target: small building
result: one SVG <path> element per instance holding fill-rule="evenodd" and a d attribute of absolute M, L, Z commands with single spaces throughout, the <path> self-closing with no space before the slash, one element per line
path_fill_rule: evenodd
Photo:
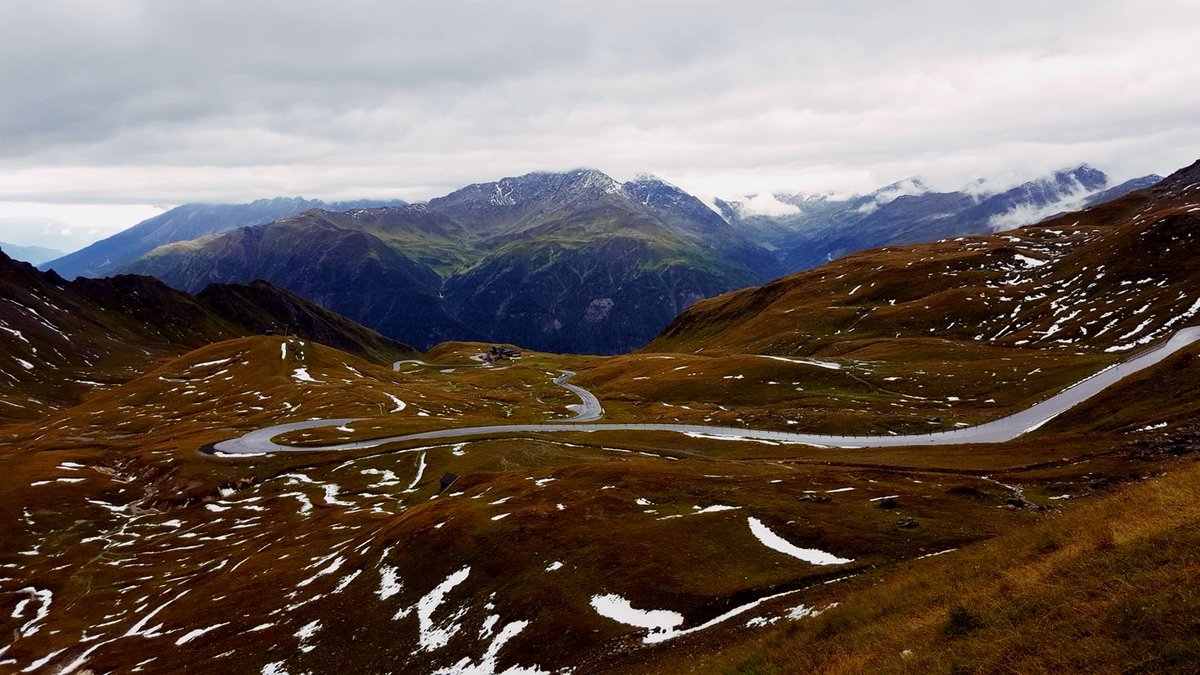
<path fill-rule="evenodd" d="M 449 488 L 460 477 L 456 474 L 452 473 L 445 473 L 440 479 L 438 492 L 439 494 Z"/>
<path fill-rule="evenodd" d="M 517 351 L 498 345 L 493 345 L 489 350 L 487 355 L 492 357 L 492 360 L 509 359 L 521 358 L 521 353 Z"/>

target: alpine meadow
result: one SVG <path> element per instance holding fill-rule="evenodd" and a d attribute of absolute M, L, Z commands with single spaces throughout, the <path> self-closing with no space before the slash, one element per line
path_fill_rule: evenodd
<path fill-rule="evenodd" d="M 1200 69 L 1177 48 L 1200 40 L 1196 3 L 877 3 L 543 3 L 230 2 L 14 0 L 0 15 L 0 243 L 0 318 L 0 673 L 105 673 L 542 675 L 576 673 L 1180 673 L 1200 671 L 1200 111 Z"/>

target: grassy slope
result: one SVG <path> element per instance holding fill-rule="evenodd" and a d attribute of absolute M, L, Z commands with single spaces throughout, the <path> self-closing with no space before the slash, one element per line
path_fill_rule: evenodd
<path fill-rule="evenodd" d="M 455 654 L 481 654 L 488 641 L 473 637 L 491 601 L 504 621 L 528 619 L 532 623 L 504 649 L 502 663 L 624 670 L 641 661 L 674 671 L 682 654 L 704 654 L 688 665 L 793 671 L 809 622 L 748 629 L 739 620 L 662 647 L 641 647 L 638 631 L 596 616 L 587 604 L 594 593 L 617 592 L 641 607 L 670 607 L 695 625 L 751 598 L 816 585 L 773 610 L 838 603 L 868 630 L 881 630 L 896 610 L 878 614 L 866 581 L 895 579 L 965 552 L 913 563 L 915 557 L 1055 523 L 1078 508 L 1076 500 L 1049 502 L 1051 494 L 1083 496 L 1108 489 L 1095 476 L 1123 481 L 1173 465 L 1161 439 L 1179 435 L 1175 423 L 1197 413 L 1187 394 L 1199 375 L 1194 354 L 1179 357 L 1113 395 L 1161 412 L 1174 400 L 1168 429 L 1131 435 L 1125 425 L 1092 434 L 1113 403 L 1102 399 L 1029 441 L 999 447 L 844 451 L 684 438 L 659 434 L 605 434 L 485 439 L 410 452 L 401 446 L 340 455 L 282 456 L 228 462 L 199 457 L 195 447 L 261 425 L 311 416 L 375 416 L 392 393 L 409 402 L 404 412 L 328 432 L 326 441 L 502 418 L 545 419 L 560 415 L 571 398 L 548 380 L 561 367 L 578 367 L 578 359 L 532 354 L 506 369 L 405 366 L 399 373 L 311 343 L 290 340 L 286 359 L 281 357 L 281 338 L 247 338 L 200 349 L 40 425 L 11 429 L 3 465 L 12 485 L 0 506 L 12 528 L 2 563 L 23 582 L 52 588 L 71 618 L 52 612 L 58 633 L 20 640 L 12 653 L 24 661 L 58 647 L 72 648 L 77 633 L 115 613 L 118 634 L 139 618 L 121 590 L 147 571 L 163 570 L 163 581 L 139 586 L 155 605 L 186 589 L 204 599 L 162 611 L 167 646 L 189 629 L 210 625 L 196 612 L 235 619 L 206 638 L 172 650 L 177 657 L 255 671 L 269 645 L 291 645 L 301 624 L 321 620 L 321 650 L 304 657 L 286 646 L 273 659 L 319 673 L 350 657 L 336 647 L 354 634 L 356 660 L 365 667 L 430 669 L 446 664 L 444 654 L 413 652 L 415 620 L 390 618 L 465 564 L 475 571 L 453 596 L 468 628 L 448 648 Z M 750 514 L 793 541 L 856 559 L 851 566 L 815 568 L 766 550 L 745 529 Z M 100 669 L 123 669 L 147 657 L 139 641 L 118 641 L 89 661 Z M 403 592 L 385 603 L 376 594 L 383 562 L 402 570 Z M 156 509 L 129 523 L 84 499 Z M 331 550 L 347 558 L 338 573 L 304 585 Z M 440 347 L 438 357 L 462 365 L 478 346 L 463 344 Z M 1016 495 L 1014 484 L 1034 503 L 1058 505 L 1054 511 L 1003 507 Z M 430 501 L 444 472 L 460 474 L 452 495 Z M 923 613 L 942 611 L 905 587 L 891 601 L 921 603 Z M 996 627 L 1000 615 L 982 601 L 965 606 Z M 713 503 L 739 507 L 733 511 L 688 516 Z M 288 621 L 265 613 L 302 601 Z M 241 576 L 209 569 L 225 560 L 226 568 L 244 560 Z M 817 583 L 848 572 L 863 576 L 827 587 Z M 296 381 L 292 371 L 302 365 L 319 384 Z M 360 568 L 364 574 L 335 594 L 332 588 Z M 419 462 L 427 465 L 413 492 L 406 491 Z M 307 493 L 312 512 L 298 511 L 297 493 Z M 49 556 L 30 558 L 15 553 L 36 547 Z M 853 664 L 871 655 L 833 653 Z M 379 485 L 384 470 L 398 475 L 393 485 Z M 247 637 L 246 631 L 264 622 L 275 626 Z M 914 530 L 897 527 L 905 516 L 917 520 Z M 238 656 L 210 662 L 238 644 Z M 551 575 L 544 570 L 554 560 L 565 566 Z M 869 500 L 897 494 L 894 505 Z M 90 468 L 64 471 L 64 460 Z M 842 650 L 863 649 L 849 637 Z M 108 539 L 83 545 L 98 532 Z M 950 592 L 939 583 L 924 592 Z M 833 610 L 817 621 L 837 621 Z"/>
<path fill-rule="evenodd" d="M 1167 475 L 1129 486 L 1095 500 L 1072 506 L 1030 527 L 1018 528 L 991 540 L 885 572 L 869 574 L 818 594 L 809 601 L 819 607 L 841 603 L 816 618 L 786 623 L 753 636 L 714 641 L 681 661 L 679 652 L 658 654 L 640 666 L 645 672 L 832 673 L 887 672 L 927 673 L 952 672 L 1056 673 L 1061 672 L 1193 672 L 1200 664 L 1200 597 L 1196 592 L 1200 563 L 1200 466 L 1190 459 L 1170 465 Z M 1193 430 L 1188 446 L 1195 448 L 1200 438 Z"/>

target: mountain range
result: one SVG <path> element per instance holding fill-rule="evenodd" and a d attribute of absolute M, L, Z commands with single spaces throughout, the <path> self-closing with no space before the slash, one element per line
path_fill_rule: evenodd
<path fill-rule="evenodd" d="M 64 253 L 58 250 L 40 246 L 25 246 L 13 244 L 5 242 L 0 242 L 0 250 L 11 258 L 36 265 L 42 263 L 62 257 Z"/>
<path fill-rule="evenodd" d="M 114 271 L 152 275 L 179 289 L 195 293 L 212 283 L 242 283 L 262 278 L 420 349 L 448 339 L 493 340 L 556 352 L 619 353 L 642 347 L 686 307 L 701 299 L 756 284 L 865 248 L 986 232 L 1117 196 L 1155 182 L 1157 175 L 1111 187 L 1105 173 L 1084 165 L 993 194 L 976 184 L 955 192 L 933 192 L 918 178 L 891 185 L 870 194 L 841 199 L 795 195 L 773 196 L 784 208 L 772 214 L 757 212 L 747 202 L 715 200 L 716 211 L 696 197 L 652 176 L 621 183 L 596 170 L 528 174 L 469 186 L 422 204 L 345 208 L 345 204 L 310 209 L 304 200 L 267 200 L 243 206 L 190 205 L 173 210 L 71 256 L 43 265 L 66 275 Z M 291 211 L 268 222 L 269 214 Z"/>
<path fill-rule="evenodd" d="M 868 194 L 841 198 L 806 194 L 771 194 L 774 207 L 766 212 L 755 208 L 752 200 L 715 200 L 714 205 L 729 222 L 755 233 L 778 254 L 787 273 L 807 269 L 852 252 L 884 245 L 910 244 L 969 234 L 981 234 L 1037 222 L 1054 215 L 1108 201 L 1159 182 L 1162 176 L 1148 175 L 1111 186 L 1106 173 L 1085 164 L 999 191 L 989 191 L 982 179 L 950 193 L 931 190 L 920 178 L 911 178 L 888 185 Z"/>

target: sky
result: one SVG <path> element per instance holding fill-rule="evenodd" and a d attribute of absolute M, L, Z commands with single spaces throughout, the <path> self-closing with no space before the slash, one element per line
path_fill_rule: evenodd
<path fill-rule="evenodd" d="M 956 188 L 979 176 L 1006 184 L 1085 161 L 1119 179 L 1170 171 L 1200 158 L 1200 61 L 1190 56 L 1200 38 L 1200 4 L 1192 0 L 1055 2 L 688 1 L 354 1 L 5 0 L 0 15 L 0 240 L 72 250 L 183 202 L 236 202 L 281 195 L 328 199 L 385 198 L 426 199 L 468 184 L 531 171 L 594 167 L 622 180 L 650 172 L 701 196 L 809 192 L 861 192 L 917 174 L 934 187 Z"/>

